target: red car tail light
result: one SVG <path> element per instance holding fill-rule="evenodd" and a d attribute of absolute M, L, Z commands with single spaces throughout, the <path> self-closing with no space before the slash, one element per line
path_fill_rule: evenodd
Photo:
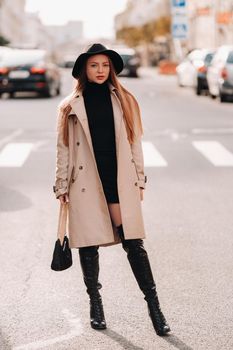
<path fill-rule="evenodd" d="M 221 77 L 225 80 L 228 78 L 228 74 L 226 68 L 223 68 L 221 73 Z"/>
<path fill-rule="evenodd" d="M 199 73 L 206 73 L 207 71 L 207 70 L 206 66 L 202 65 L 204 66 L 199 67 L 198 70 Z"/>
<path fill-rule="evenodd" d="M 34 85 L 36 85 L 36 87 L 40 88 L 44 88 L 46 85 L 46 83 L 42 82 L 38 82 Z"/>
<path fill-rule="evenodd" d="M 44 74 L 46 71 L 46 69 L 41 67 L 31 67 L 30 72 L 33 74 Z"/>
<path fill-rule="evenodd" d="M 8 73 L 9 71 L 9 69 L 5 67 L 0 67 L 0 75 L 3 75 Z"/>

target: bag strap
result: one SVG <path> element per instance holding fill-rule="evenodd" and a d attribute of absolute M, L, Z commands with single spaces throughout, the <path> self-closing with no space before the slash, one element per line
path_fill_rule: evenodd
<path fill-rule="evenodd" d="M 66 234 L 67 224 L 68 205 L 68 203 L 60 203 L 59 218 L 58 225 L 57 238 L 60 239 L 61 244 L 63 244 L 63 241 Z"/>

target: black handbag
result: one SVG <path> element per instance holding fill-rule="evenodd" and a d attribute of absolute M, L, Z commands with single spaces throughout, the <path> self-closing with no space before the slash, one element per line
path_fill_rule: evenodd
<path fill-rule="evenodd" d="M 67 219 L 68 207 L 68 203 L 63 203 L 65 204 L 60 204 L 59 222 L 58 225 L 57 242 L 56 240 L 52 259 L 51 268 L 52 270 L 57 271 L 62 271 L 69 268 L 72 264 L 72 255 L 71 250 L 69 247 L 69 240 L 66 234 Z"/>

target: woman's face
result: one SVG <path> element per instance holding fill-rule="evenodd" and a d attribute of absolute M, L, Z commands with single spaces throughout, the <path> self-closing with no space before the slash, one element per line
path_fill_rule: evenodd
<path fill-rule="evenodd" d="M 109 77 L 110 69 L 109 60 L 108 56 L 107 56 L 103 54 L 92 55 L 87 61 L 86 70 L 87 77 L 90 82 L 94 82 L 100 84 L 104 83 L 108 78 Z"/>

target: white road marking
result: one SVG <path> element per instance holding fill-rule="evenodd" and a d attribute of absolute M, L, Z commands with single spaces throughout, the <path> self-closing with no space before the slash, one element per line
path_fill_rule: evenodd
<path fill-rule="evenodd" d="M 50 339 L 39 341 L 37 341 L 22 345 L 13 347 L 12 350 L 28 350 L 41 349 L 54 344 L 63 342 L 71 339 L 75 337 L 80 336 L 83 332 L 83 328 L 81 322 L 79 318 L 75 318 L 75 315 L 70 312 L 69 310 L 65 309 L 62 311 L 65 316 L 65 317 L 70 324 L 71 328 L 70 332 L 66 334 Z"/>
<path fill-rule="evenodd" d="M 33 151 L 39 151 L 37 150 L 44 146 L 48 144 L 49 142 L 49 140 L 43 140 L 39 141 L 35 143 L 34 144 Z"/>
<path fill-rule="evenodd" d="M 155 147 L 151 142 L 142 142 L 143 153 L 144 157 L 144 166 L 147 167 L 165 167 L 167 166 L 167 162 L 166 161 Z"/>
<path fill-rule="evenodd" d="M 218 166 L 233 166 L 233 154 L 229 151 L 220 143 L 216 141 L 193 141 L 192 143 L 194 147 L 208 159 L 213 165 Z"/>
<path fill-rule="evenodd" d="M 190 131 L 194 134 L 232 134 L 233 132 L 233 128 L 219 128 L 213 129 L 215 128 L 208 128 L 210 129 L 206 128 L 207 129 L 203 128 L 195 128 Z"/>
<path fill-rule="evenodd" d="M 9 143 L 4 147 L 0 153 L 0 167 L 21 167 L 24 163 L 25 162 L 34 146 L 34 144 L 32 143 Z"/>
<path fill-rule="evenodd" d="M 23 133 L 23 129 L 18 129 L 16 130 L 9 135 L 4 138 L 1 140 L 0 141 L 0 147 L 1 147 L 7 143 L 11 142 L 14 138 L 22 134 Z"/>

